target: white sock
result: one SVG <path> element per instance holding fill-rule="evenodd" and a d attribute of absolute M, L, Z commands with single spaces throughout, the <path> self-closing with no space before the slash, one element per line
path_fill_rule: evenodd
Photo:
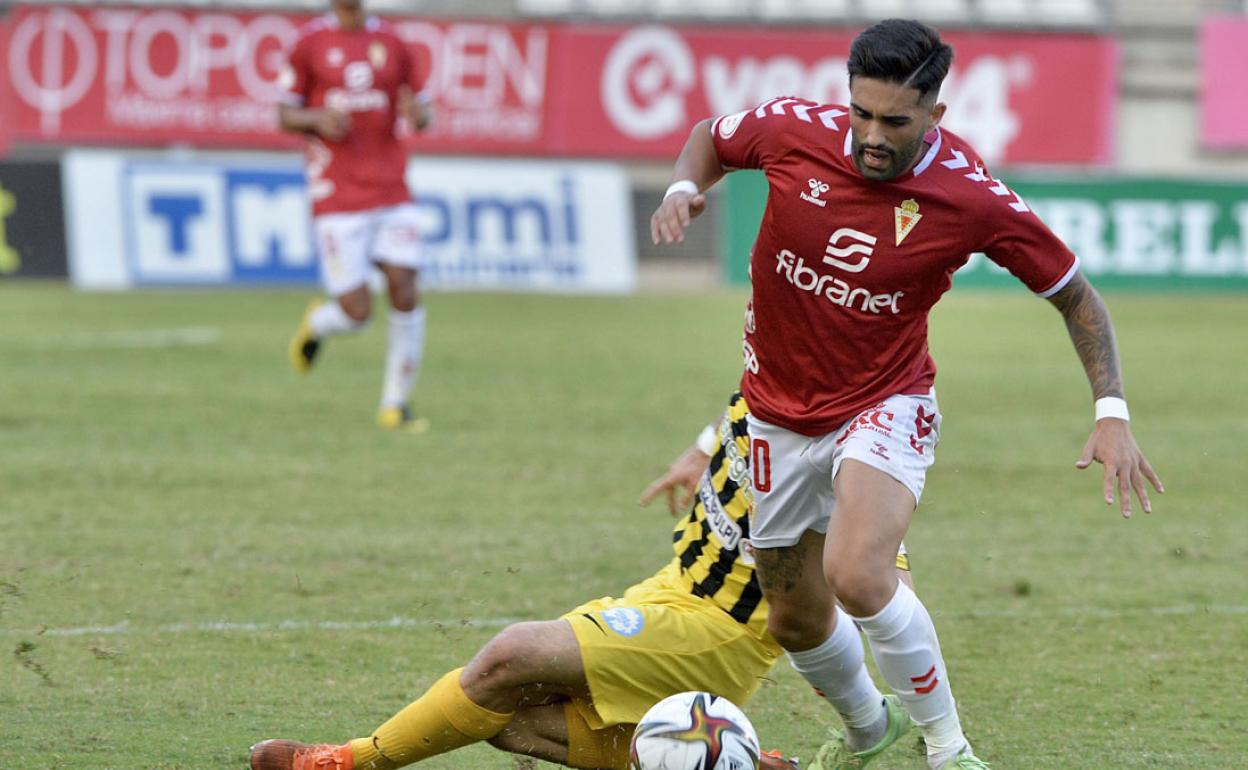
<path fill-rule="evenodd" d="M 312 334 L 317 338 L 358 331 L 366 324 L 356 321 L 346 314 L 337 300 L 332 300 L 319 306 L 312 314 L 309 321 Z"/>
<path fill-rule="evenodd" d="M 920 729 L 926 743 L 929 756 L 960 749 L 966 745 L 933 622 L 928 612 L 913 591 L 903 583 L 899 583 L 894 597 L 874 616 L 855 619 L 866 635 L 879 670 Z"/>
<path fill-rule="evenodd" d="M 404 312 L 391 309 L 389 313 L 389 334 L 381 403 L 381 407 L 400 407 L 407 404 L 422 363 L 426 323 L 425 309 L 422 305 L 410 311 Z"/>
<path fill-rule="evenodd" d="M 888 725 L 880 717 L 886 717 L 882 695 L 872 680 L 865 666 L 865 656 L 861 638 L 851 618 L 837 606 L 835 627 L 830 637 L 817 647 L 806 651 L 786 653 L 792 666 L 818 693 L 834 707 L 846 725 L 851 750 L 861 750 L 872 747 L 879 739 Z"/>
<path fill-rule="evenodd" d="M 927 760 L 930 770 L 940 770 L 946 764 L 964 752 L 973 752 L 972 748 L 965 738 L 961 736 L 960 725 L 956 729 L 960 737 L 954 748 L 935 751 L 928 749 Z M 956 725 L 956 711 L 954 715 L 955 725 Z"/>

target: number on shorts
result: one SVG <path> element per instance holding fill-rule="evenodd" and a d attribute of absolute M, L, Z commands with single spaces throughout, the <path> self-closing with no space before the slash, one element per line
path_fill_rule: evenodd
<path fill-rule="evenodd" d="M 770 447 L 765 439 L 751 439 L 751 465 L 753 476 L 753 487 L 756 492 L 770 492 L 771 480 Z"/>

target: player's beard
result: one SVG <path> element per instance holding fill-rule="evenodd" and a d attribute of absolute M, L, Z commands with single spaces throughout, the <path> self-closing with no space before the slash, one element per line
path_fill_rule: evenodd
<path fill-rule="evenodd" d="M 886 181 L 898 177 L 912 166 L 924 143 L 924 134 L 920 133 L 912 143 L 900 148 L 895 148 L 885 145 L 872 145 L 869 149 L 887 153 L 891 160 L 884 168 L 874 168 L 865 164 L 863 157 L 864 150 L 869 148 L 854 137 L 851 141 L 852 156 L 855 166 L 864 177 L 879 181 Z"/>

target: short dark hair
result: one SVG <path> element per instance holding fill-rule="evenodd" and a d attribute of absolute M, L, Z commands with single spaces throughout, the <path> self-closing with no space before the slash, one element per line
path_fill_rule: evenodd
<path fill-rule="evenodd" d="M 953 60 L 953 48 L 942 41 L 937 31 L 917 21 L 901 19 L 887 19 L 870 27 L 857 36 L 852 43 L 847 64 L 850 79 L 860 76 L 901 84 L 919 90 L 922 99 L 938 92 Z"/>

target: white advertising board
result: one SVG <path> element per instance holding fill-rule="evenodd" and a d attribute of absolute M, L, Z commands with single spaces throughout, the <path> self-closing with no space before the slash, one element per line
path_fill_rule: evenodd
<path fill-rule="evenodd" d="M 75 286 L 86 290 L 113 290 L 154 286 L 234 286 L 314 283 L 319 275 L 301 162 L 291 155 L 239 155 L 203 153 L 185 157 L 133 152 L 73 150 L 63 163 L 70 271 Z M 587 293 L 624 293 L 636 288 L 636 261 L 628 180 L 620 167 L 608 163 L 414 158 L 406 171 L 419 210 L 425 263 L 421 286 L 434 289 Z"/>

